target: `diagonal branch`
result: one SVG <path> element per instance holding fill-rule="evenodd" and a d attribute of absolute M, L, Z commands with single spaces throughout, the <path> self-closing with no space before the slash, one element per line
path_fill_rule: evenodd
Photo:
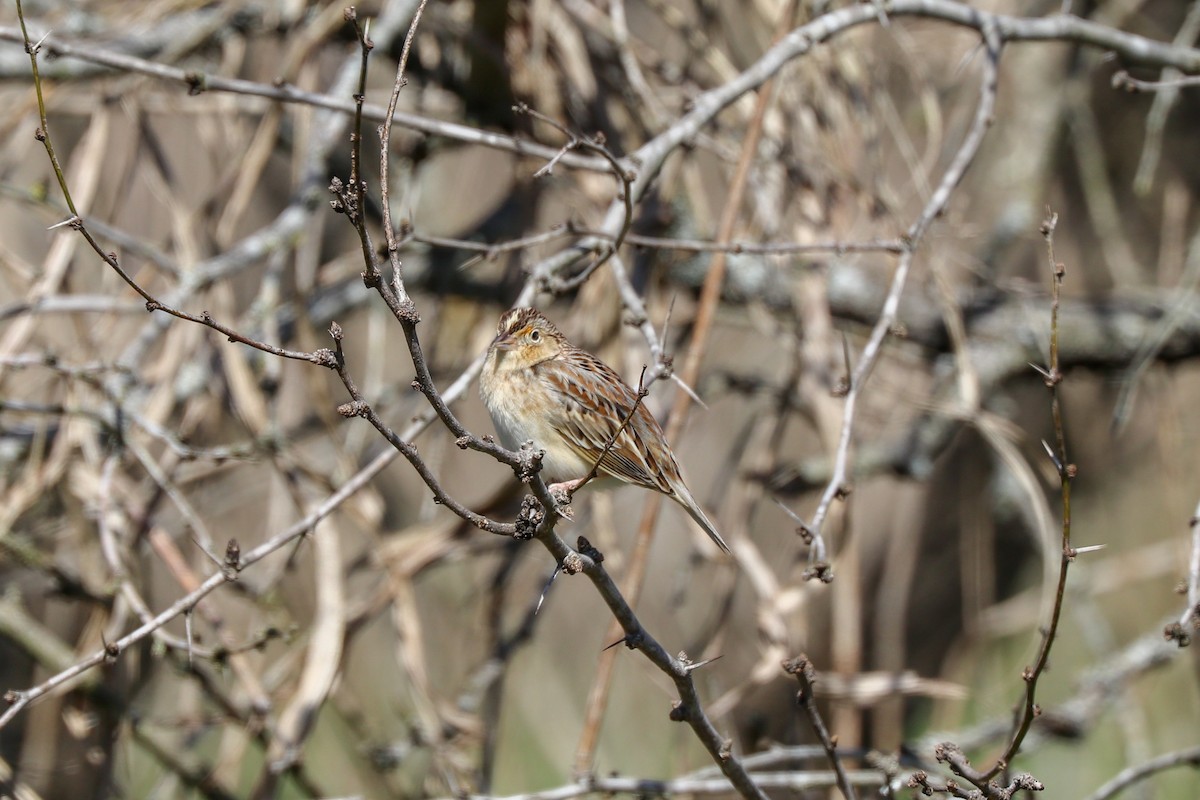
<path fill-rule="evenodd" d="M 920 242 L 934 220 L 944 212 L 953 192 L 974 160 L 993 120 L 997 94 L 1001 42 L 994 22 L 983 17 L 983 40 L 985 47 L 981 93 L 972 124 L 958 150 L 918 218 L 909 226 L 904 240 L 906 246 L 900 257 L 882 309 L 851 377 L 845 401 L 843 422 L 832 473 L 811 520 L 804 528 L 811 537 L 808 577 L 825 579 L 828 574 L 826 548 L 821 534 L 823 525 L 833 500 L 846 496 L 848 488 L 850 452 L 857 405 L 864 387 L 880 357 L 883 345 L 894 328 L 901 298 Z"/>

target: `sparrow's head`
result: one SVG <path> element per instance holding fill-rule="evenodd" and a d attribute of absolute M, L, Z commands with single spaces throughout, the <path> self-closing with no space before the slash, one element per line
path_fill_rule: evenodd
<path fill-rule="evenodd" d="M 489 349 L 489 358 L 494 360 L 498 367 L 505 370 L 527 368 L 557 356 L 568 346 L 564 336 L 539 310 L 531 308 L 515 308 L 505 313 L 500 319 L 496 336 Z"/>

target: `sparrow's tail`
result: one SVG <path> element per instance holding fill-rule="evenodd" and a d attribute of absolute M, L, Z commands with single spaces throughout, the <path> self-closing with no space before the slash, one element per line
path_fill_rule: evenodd
<path fill-rule="evenodd" d="M 681 505 L 723 552 L 730 553 L 730 549 L 695 499 L 685 487 L 677 487 L 672 497 Z"/>

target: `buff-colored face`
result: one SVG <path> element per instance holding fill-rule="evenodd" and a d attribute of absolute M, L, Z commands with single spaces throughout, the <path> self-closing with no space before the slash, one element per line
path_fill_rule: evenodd
<path fill-rule="evenodd" d="M 490 348 L 490 360 L 494 360 L 496 368 L 503 371 L 525 369 L 557 356 L 564 348 L 565 340 L 553 324 L 536 310 L 528 308 L 519 308 L 508 312 L 500 320 L 497 335 Z"/>

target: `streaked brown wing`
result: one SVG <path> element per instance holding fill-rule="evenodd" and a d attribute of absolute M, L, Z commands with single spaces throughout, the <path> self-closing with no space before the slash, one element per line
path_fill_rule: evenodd
<path fill-rule="evenodd" d="M 552 390 L 555 400 L 549 411 L 551 425 L 561 433 L 566 444 L 587 462 L 594 463 L 635 404 L 637 396 L 610 367 L 584 351 L 573 348 L 560 356 L 537 365 L 536 370 Z M 600 474 L 672 495 L 672 478 L 678 474 L 678 468 L 668 450 L 660 426 L 642 403 L 600 464 Z"/>

